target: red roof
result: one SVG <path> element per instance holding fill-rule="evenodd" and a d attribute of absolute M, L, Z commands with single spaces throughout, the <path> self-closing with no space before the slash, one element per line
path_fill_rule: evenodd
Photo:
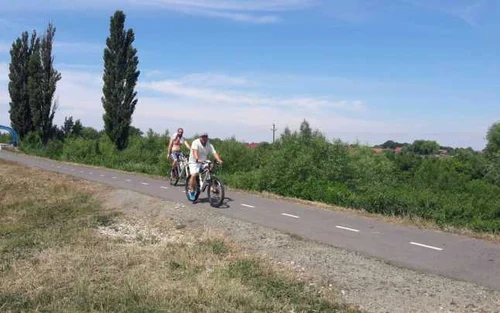
<path fill-rule="evenodd" d="M 257 147 L 258 145 L 259 147 L 259 143 L 257 143 L 251 142 L 253 143 L 249 143 L 246 145 L 250 148 L 252 148 L 252 149 Z"/>

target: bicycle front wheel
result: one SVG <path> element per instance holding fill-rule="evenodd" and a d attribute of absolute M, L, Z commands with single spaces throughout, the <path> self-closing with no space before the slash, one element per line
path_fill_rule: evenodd
<path fill-rule="evenodd" d="M 213 207 L 219 207 L 222 205 L 225 198 L 225 189 L 223 184 L 218 178 L 214 177 L 212 177 L 210 185 L 207 191 L 208 196 L 210 204 Z"/>

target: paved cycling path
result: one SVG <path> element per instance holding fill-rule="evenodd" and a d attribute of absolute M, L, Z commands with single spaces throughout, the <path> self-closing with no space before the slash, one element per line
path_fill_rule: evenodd
<path fill-rule="evenodd" d="M 158 179 L 139 174 L 127 173 L 88 166 L 71 164 L 1 151 L 0 158 L 18 162 L 25 165 L 53 171 L 107 184 L 115 187 L 127 189 L 172 201 L 182 202 L 188 205 L 195 205 L 201 209 L 218 211 L 222 214 L 301 236 L 315 241 L 358 252 L 384 260 L 396 265 L 474 283 L 500 291 L 500 245 L 453 234 L 396 225 L 347 213 L 324 210 L 309 206 L 292 203 L 282 200 L 275 200 L 240 192 L 226 191 L 227 206 L 218 209 L 212 208 L 206 203 L 189 204 L 185 196 L 183 186 L 177 187 L 170 186 L 167 180 Z M 206 193 L 199 196 L 201 200 L 206 197 Z"/>

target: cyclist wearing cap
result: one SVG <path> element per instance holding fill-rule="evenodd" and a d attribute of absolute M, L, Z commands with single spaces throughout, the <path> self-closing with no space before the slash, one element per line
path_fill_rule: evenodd
<path fill-rule="evenodd" d="M 216 151 L 212 144 L 208 140 L 208 133 L 205 132 L 197 139 L 192 142 L 189 158 L 189 168 L 190 172 L 189 189 L 189 195 L 191 199 L 194 199 L 195 195 L 196 182 L 195 177 L 200 171 L 200 164 L 206 161 L 209 153 L 212 153 L 218 163 L 222 164 L 222 161 L 219 155 Z"/>
<path fill-rule="evenodd" d="M 179 128 L 176 134 L 171 137 L 167 151 L 167 157 L 171 158 L 173 160 L 172 167 L 172 171 L 176 176 L 174 169 L 176 169 L 179 158 L 182 153 L 181 148 L 183 144 L 188 148 L 186 149 L 190 149 L 189 143 L 187 142 L 183 136 L 183 132 L 184 132 L 182 128 Z"/>

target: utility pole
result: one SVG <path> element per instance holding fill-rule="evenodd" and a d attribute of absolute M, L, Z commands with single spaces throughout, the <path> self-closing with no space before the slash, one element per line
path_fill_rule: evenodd
<path fill-rule="evenodd" d="M 274 122 L 273 124 L 273 128 L 271 129 L 273 132 L 273 144 L 275 141 L 275 133 L 277 129 L 276 128 Z"/>

